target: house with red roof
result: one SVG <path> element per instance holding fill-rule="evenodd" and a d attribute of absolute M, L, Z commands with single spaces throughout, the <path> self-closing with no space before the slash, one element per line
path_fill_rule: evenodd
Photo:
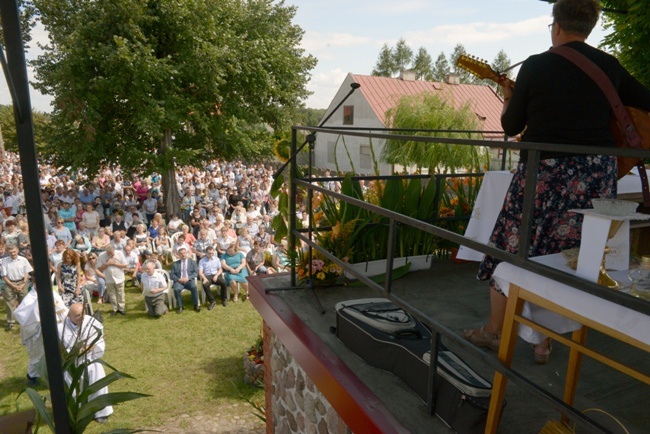
<path fill-rule="evenodd" d="M 459 84 L 456 76 L 450 76 L 445 83 L 416 80 L 414 73 L 405 70 L 399 78 L 380 77 L 355 74 L 350 73 L 344 80 L 327 110 L 325 116 L 329 114 L 351 90 L 351 84 L 356 83 L 360 85 L 354 92 L 323 126 L 330 127 L 353 127 L 386 128 L 386 111 L 397 105 L 401 97 L 429 92 L 439 94 L 443 100 L 459 108 L 468 103 L 478 118 L 485 140 L 503 140 L 503 135 L 500 120 L 503 103 L 502 99 L 491 87 L 483 85 Z M 337 135 L 318 133 L 314 154 L 315 166 L 335 170 L 347 171 L 351 170 L 350 158 L 359 174 L 373 174 L 372 150 L 378 160 L 380 173 L 384 175 L 394 173 L 391 165 L 379 161 L 385 140 L 381 139 L 374 139 L 371 144 L 368 138 L 348 136 L 342 138 Z"/>

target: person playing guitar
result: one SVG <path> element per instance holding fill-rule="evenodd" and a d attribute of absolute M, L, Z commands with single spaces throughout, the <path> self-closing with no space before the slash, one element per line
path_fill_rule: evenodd
<path fill-rule="evenodd" d="M 533 142 L 614 147 L 614 139 L 610 130 L 610 104 L 598 85 L 582 70 L 564 57 L 549 51 L 528 58 L 522 65 L 515 83 L 494 73 L 503 88 L 504 102 L 501 120 L 504 131 L 511 137 L 522 133 L 522 142 Z M 542 152 L 537 172 L 537 177 L 529 256 L 547 255 L 580 246 L 581 215 L 569 211 L 573 209 L 591 208 L 591 198 L 616 197 L 617 166 L 616 157 L 604 155 L 589 155 L 564 152 Z M 549 26 L 553 47 L 566 46 L 580 53 L 597 65 L 611 81 L 625 105 L 650 111 L 650 92 L 629 74 L 614 57 L 584 43 L 599 18 L 600 4 L 595 0 L 558 0 L 553 7 L 553 23 Z M 491 245 L 513 254 L 518 253 L 525 180 L 527 168 L 527 150 L 522 150 L 517 168 L 502 208 L 489 241 Z M 463 337 L 476 345 L 498 350 L 506 303 L 506 297 L 491 276 L 499 261 L 487 255 L 479 267 L 478 278 L 490 281 L 491 314 L 487 325 L 475 330 L 464 330 Z M 547 363 L 551 349 L 550 338 L 534 344 L 534 359 L 536 363 Z"/>

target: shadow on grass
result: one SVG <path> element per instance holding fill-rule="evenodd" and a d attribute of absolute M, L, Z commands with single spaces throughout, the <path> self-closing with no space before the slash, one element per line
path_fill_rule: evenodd
<path fill-rule="evenodd" d="M 243 380 L 244 375 L 243 360 L 239 357 L 226 357 L 224 358 L 213 358 L 209 364 L 203 366 L 203 371 L 210 375 L 213 379 L 212 388 L 212 397 L 219 398 L 232 399 L 246 401 L 258 397 L 263 392 L 263 388 L 255 387 L 250 385 Z"/>
<path fill-rule="evenodd" d="M 26 376 L 14 376 L 3 378 L 0 382 L 0 389 L 2 397 L 12 397 L 10 402 L 8 404 L 0 405 L 0 415 L 5 415 L 10 414 L 30 408 L 32 408 L 32 406 L 24 393 L 21 398 L 25 403 L 16 406 L 16 399 L 28 386 Z M 47 391 L 44 381 L 39 381 L 39 385 L 32 388 L 39 392 Z M 0 432 L 4 433 L 2 428 L 0 425 Z"/>

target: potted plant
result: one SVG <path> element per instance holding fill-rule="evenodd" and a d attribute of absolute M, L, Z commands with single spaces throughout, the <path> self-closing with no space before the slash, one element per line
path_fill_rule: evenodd
<path fill-rule="evenodd" d="M 244 381 L 252 386 L 263 387 L 264 385 L 264 365 L 263 342 L 262 336 L 259 336 L 255 343 L 243 354 L 244 374 Z"/>

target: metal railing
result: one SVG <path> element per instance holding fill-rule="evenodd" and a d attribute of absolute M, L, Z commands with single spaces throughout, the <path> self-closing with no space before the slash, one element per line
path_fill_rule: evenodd
<path fill-rule="evenodd" d="M 432 339 L 429 389 L 427 406 L 429 413 L 433 415 L 433 377 L 436 371 L 436 354 L 441 335 L 491 368 L 501 373 L 524 390 L 539 398 L 555 409 L 570 417 L 591 432 L 608 432 L 605 428 L 526 378 L 520 373 L 503 365 L 495 358 L 465 340 L 461 336 L 404 299 L 392 293 L 392 275 L 397 225 L 407 225 L 454 243 L 460 244 L 503 261 L 644 314 L 650 316 L 650 302 L 599 285 L 533 261 L 528 258 L 535 187 L 537 180 L 537 170 L 527 170 L 520 237 L 519 254 L 511 254 L 475 241 L 434 225 L 322 187 L 319 183 L 337 178 L 318 178 L 313 176 L 313 149 L 315 145 L 315 134 L 319 132 L 338 135 L 429 143 L 443 143 L 467 146 L 483 146 L 527 150 L 527 167 L 539 166 L 541 152 L 561 152 L 579 155 L 593 154 L 650 158 L 650 151 L 607 147 L 569 145 L 432 137 L 396 133 L 406 132 L 388 129 L 330 128 L 320 128 L 293 126 L 292 131 L 292 156 L 298 150 L 296 130 L 310 131 L 307 139 L 310 143 L 308 174 L 305 178 L 296 178 L 297 166 L 295 157 L 291 162 L 289 226 L 289 243 L 291 251 L 295 251 L 297 239 L 307 245 L 310 264 L 313 250 L 356 277 L 369 288 L 379 291 L 387 298 L 419 319 L 435 333 L 436 339 Z M 383 286 L 353 270 L 348 263 L 330 253 L 314 242 L 314 231 L 321 230 L 312 227 L 313 218 L 312 199 L 314 191 L 363 209 L 388 219 L 389 228 L 388 255 Z M 307 190 L 309 207 L 309 224 L 307 228 L 296 229 L 296 194 L 299 187 Z M 417 177 L 431 178 L 436 176 L 416 175 L 397 175 L 393 176 L 359 176 L 352 179 L 379 180 L 394 178 L 403 179 Z M 291 272 L 292 286 L 297 286 L 295 264 Z"/>

